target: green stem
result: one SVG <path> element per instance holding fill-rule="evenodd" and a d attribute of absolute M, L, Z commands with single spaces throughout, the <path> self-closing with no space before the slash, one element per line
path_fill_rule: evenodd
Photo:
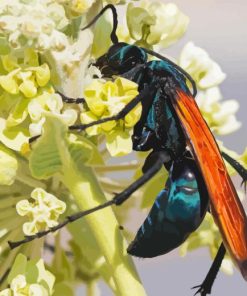
<path fill-rule="evenodd" d="M 119 165 L 111 165 L 101 166 L 95 167 L 95 170 L 100 173 L 100 172 L 104 172 L 121 171 L 121 172 L 125 170 L 129 171 L 130 170 L 135 170 L 139 168 L 140 164 L 135 161 L 131 161 L 133 162 L 123 163 Z"/>
<path fill-rule="evenodd" d="M 87 283 L 86 286 L 86 295 L 89 296 L 98 296 L 100 295 L 99 290 L 97 284 L 97 282 L 95 281 L 91 281 Z"/>
<path fill-rule="evenodd" d="M 141 296 L 146 295 L 143 287 L 137 274 L 131 258 L 127 255 L 126 248 L 126 243 L 118 227 L 118 223 L 114 214 L 111 208 L 105 208 L 86 217 L 85 218 L 108 264 L 110 271 L 115 283 L 118 295 L 124 296 L 135 295 Z M 63 170 L 63 181 L 74 197 L 76 202 L 81 210 L 85 210 L 96 206 L 106 201 L 105 197 L 92 169 L 90 167 L 80 166 L 80 170 L 72 163 L 67 163 Z"/>

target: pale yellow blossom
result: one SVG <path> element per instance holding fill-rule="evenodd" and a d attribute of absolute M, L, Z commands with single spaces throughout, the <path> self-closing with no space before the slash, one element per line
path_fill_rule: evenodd
<path fill-rule="evenodd" d="M 26 257 L 20 253 L 16 258 L 13 264 L 7 279 L 10 287 L 0 292 L 0 296 L 49 296 L 53 295 L 53 288 L 55 280 L 54 275 L 45 269 L 44 263 L 42 259 L 38 260 L 33 260 L 27 261 Z"/>
<path fill-rule="evenodd" d="M 0 185 L 12 185 L 15 180 L 17 170 L 18 166 L 18 163 L 14 153 L 9 149 L 0 143 Z"/>
<path fill-rule="evenodd" d="M 105 82 L 104 80 L 96 79 L 89 85 L 88 85 L 84 91 L 84 95 L 87 104 L 88 110 L 82 112 L 80 116 L 81 122 L 85 124 L 100 119 L 116 115 L 134 98 L 138 95 L 138 84 L 123 78 L 119 77 L 114 81 L 109 81 Z M 140 104 L 126 115 L 124 119 L 117 121 L 109 121 L 86 129 L 86 132 L 91 136 L 103 133 L 106 135 L 106 145 L 112 156 L 121 156 L 130 153 L 132 149 L 131 134 L 131 130 L 140 118 L 141 112 L 141 107 Z"/>
<path fill-rule="evenodd" d="M 168 47 L 182 37 L 186 30 L 189 22 L 189 18 L 181 12 L 175 4 L 171 3 L 154 2 L 146 1 L 141 1 L 139 5 L 135 6 L 132 2 L 128 4 L 127 13 L 127 23 L 130 34 L 131 37 L 137 41 L 139 45 L 147 46 L 151 46 L 157 44 L 161 45 L 163 47 Z"/>
<path fill-rule="evenodd" d="M 204 118 L 213 132 L 219 135 L 224 135 L 232 133 L 239 129 L 241 127 L 241 123 L 237 119 L 235 115 L 240 106 L 236 100 L 222 100 L 222 95 L 218 87 L 207 88 L 205 91 L 199 91 L 196 97 L 196 100 Z"/>
<path fill-rule="evenodd" d="M 205 50 L 199 47 L 195 46 L 193 42 L 188 42 L 185 46 L 181 52 L 179 60 L 179 64 L 183 69 L 189 73 L 196 82 L 199 88 L 204 89 L 219 85 L 225 78 L 227 74 L 223 73 L 219 65 L 214 61 L 211 58 Z"/>
<path fill-rule="evenodd" d="M 59 223 L 57 221 L 59 216 L 64 212 L 66 208 L 66 204 L 58 199 L 53 195 L 48 193 L 41 188 L 37 188 L 32 191 L 31 195 L 32 201 L 26 200 L 22 200 L 17 203 L 16 207 L 17 213 L 21 216 L 27 216 L 29 221 L 23 224 L 23 232 L 27 235 L 33 235 L 39 231 L 44 230 L 55 226 Z"/>

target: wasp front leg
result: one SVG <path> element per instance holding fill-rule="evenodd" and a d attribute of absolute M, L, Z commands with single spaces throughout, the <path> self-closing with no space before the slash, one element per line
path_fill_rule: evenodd
<path fill-rule="evenodd" d="M 87 124 L 74 125 L 69 127 L 70 130 L 75 130 L 82 131 L 89 127 L 111 121 L 115 120 L 119 120 L 124 118 L 127 114 L 137 106 L 137 104 L 141 102 L 150 92 L 149 88 L 148 87 L 145 89 L 138 95 L 125 106 L 118 114 L 108 117 L 100 119 L 96 121 L 91 122 Z"/>
<path fill-rule="evenodd" d="M 77 99 L 69 97 L 68 97 L 63 94 L 60 92 L 56 91 L 56 93 L 58 93 L 61 97 L 64 103 L 75 104 L 80 104 L 80 103 L 84 104 L 86 102 L 84 98 L 75 98 Z"/>

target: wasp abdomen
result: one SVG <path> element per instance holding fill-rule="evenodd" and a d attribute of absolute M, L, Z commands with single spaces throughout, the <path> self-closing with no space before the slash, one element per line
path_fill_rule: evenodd
<path fill-rule="evenodd" d="M 186 240 L 190 233 L 194 231 L 201 223 L 207 210 L 208 204 L 208 199 L 202 191 L 201 183 L 202 181 L 198 176 L 198 172 L 192 161 L 186 161 L 174 163 L 170 171 L 170 176 L 166 183 L 166 188 L 162 190 L 157 197 L 155 202 L 148 216 L 138 231 L 134 240 L 130 245 L 127 252 L 134 256 L 143 257 L 154 257 L 168 252 L 177 247 Z"/>

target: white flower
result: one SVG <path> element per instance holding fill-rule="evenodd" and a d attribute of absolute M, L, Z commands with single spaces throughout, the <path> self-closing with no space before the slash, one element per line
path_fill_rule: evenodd
<path fill-rule="evenodd" d="M 30 222 L 23 223 L 23 232 L 27 235 L 32 235 L 36 233 L 41 230 L 45 230 L 48 228 L 54 227 L 58 224 L 57 220 L 60 214 L 64 212 L 66 208 L 66 204 L 62 201 L 58 199 L 53 195 L 48 193 L 41 188 L 36 188 L 31 192 L 32 203 L 28 200 L 22 200 L 17 203 L 16 206 L 17 213 L 21 216 L 27 216 Z"/>
<path fill-rule="evenodd" d="M 68 25 L 69 21 L 67 17 L 63 6 L 50 0 L 45 0 L 43 1 L 39 0 L 27 1 L 16 0 L 12 1 L 1 1 L 0 8 L 0 33 L 7 38 L 8 42 L 14 48 L 33 47 L 40 51 L 51 49 L 62 50 L 67 46 L 68 42 L 66 35 L 61 31 Z"/>
<path fill-rule="evenodd" d="M 191 75 L 196 82 L 199 88 L 204 89 L 219 85 L 225 78 L 227 74 L 223 73 L 219 65 L 211 59 L 207 52 L 201 48 L 196 46 L 192 42 L 188 42 L 183 49 L 180 56 L 179 61 L 179 65 Z"/>
<path fill-rule="evenodd" d="M 213 132 L 219 135 L 224 135 L 229 134 L 235 131 L 240 128 L 241 124 L 236 118 L 235 114 L 240 106 L 236 100 L 227 100 L 220 102 L 222 100 L 222 96 L 219 87 L 214 87 L 208 89 L 204 91 L 199 91 L 196 100 L 201 111 L 203 115 L 209 126 Z"/>
<path fill-rule="evenodd" d="M 31 101 L 28 106 L 28 111 L 32 122 L 29 126 L 29 130 L 31 137 L 35 136 L 40 135 L 42 131 L 42 127 L 45 121 L 45 115 L 48 113 L 52 113 L 59 117 L 69 126 L 74 124 L 78 116 L 77 111 L 71 108 L 67 107 L 67 109 L 63 110 L 63 103 L 62 99 L 60 95 L 55 93 L 51 94 L 45 93 L 35 100 Z"/>
<path fill-rule="evenodd" d="M 26 256 L 20 253 L 19 253 L 15 259 L 11 267 L 11 270 L 7 279 L 7 281 L 9 288 L 4 290 L 0 292 L 0 296 L 52 296 L 54 291 L 53 288 L 55 281 L 55 277 L 52 273 L 45 269 L 44 263 L 42 259 L 38 260 L 27 260 Z"/>
<path fill-rule="evenodd" d="M 142 1 L 139 7 L 135 7 L 133 3 L 129 3 L 127 11 L 127 22 L 131 37 L 136 40 L 143 40 L 149 45 L 159 44 L 164 47 L 168 47 L 182 37 L 186 30 L 189 22 L 189 18 L 181 12 L 175 4 L 171 3 L 165 4 L 161 2 Z"/>

